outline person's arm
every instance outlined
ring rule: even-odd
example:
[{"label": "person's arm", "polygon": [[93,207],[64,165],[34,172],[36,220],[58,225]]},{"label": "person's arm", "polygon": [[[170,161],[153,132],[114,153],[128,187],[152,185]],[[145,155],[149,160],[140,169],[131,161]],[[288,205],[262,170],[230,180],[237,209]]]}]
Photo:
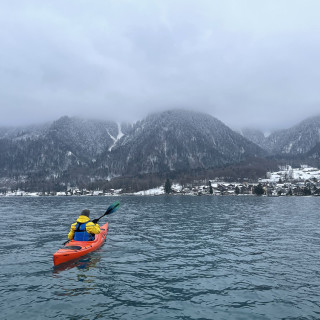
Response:
[{"label": "person's arm", "polygon": [[87,223],[86,227],[86,231],[89,233],[94,234],[99,234],[100,232],[100,226],[97,224],[92,223],[94,222],[91,222]]},{"label": "person's arm", "polygon": [[76,229],[76,224],[78,223],[73,223],[71,226],[70,231],[68,235],[68,239],[71,240],[74,238],[74,234]]}]

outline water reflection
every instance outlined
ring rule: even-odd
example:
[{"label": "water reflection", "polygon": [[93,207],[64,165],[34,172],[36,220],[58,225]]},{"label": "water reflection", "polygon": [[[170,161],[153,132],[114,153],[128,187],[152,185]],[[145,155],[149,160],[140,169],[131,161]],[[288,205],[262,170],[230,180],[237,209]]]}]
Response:
[{"label": "water reflection", "polygon": [[[99,263],[101,259],[101,255],[97,254],[98,255],[88,255],[79,259],[74,260],[63,263],[57,266],[53,267],[53,274],[56,275],[64,271],[69,270],[75,268],[79,270],[86,271],[87,271],[92,268],[96,268],[97,264]],[[82,277],[77,280],[82,281],[86,277]]]}]

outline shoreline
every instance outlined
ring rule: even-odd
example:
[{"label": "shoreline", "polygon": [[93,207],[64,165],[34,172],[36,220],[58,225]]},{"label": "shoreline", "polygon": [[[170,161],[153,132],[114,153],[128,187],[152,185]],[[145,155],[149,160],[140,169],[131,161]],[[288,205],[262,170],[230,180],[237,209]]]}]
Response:
[{"label": "shoreline", "polygon": [[0,194],[0,198],[9,198],[24,197],[28,198],[33,197],[64,197],[62,198],[69,197],[120,197],[124,196],[137,197],[151,197],[168,196],[172,197],[181,196],[187,196],[198,197],[203,196],[208,197],[266,197],[270,198],[285,197],[320,197],[320,195],[271,195],[241,194],[237,194],[239,195],[233,194],[191,194],[193,193],[187,194],[178,193],[170,194],[136,194],[132,193],[114,194],[92,195],[89,194],[85,195],[46,195],[33,193],[31,194]]}]

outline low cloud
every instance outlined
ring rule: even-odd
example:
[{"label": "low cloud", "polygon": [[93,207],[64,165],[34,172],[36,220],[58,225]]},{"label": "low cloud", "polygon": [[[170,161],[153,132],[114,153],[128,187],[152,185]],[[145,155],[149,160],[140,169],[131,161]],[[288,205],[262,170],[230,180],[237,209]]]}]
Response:
[{"label": "low cloud", "polygon": [[151,112],[177,108],[184,108],[209,113],[234,128],[249,126],[268,131],[293,125],[307,117],[318,113],[320,99],[318,58],[320,54],[320,24],[317,14],[320,8],[320,4],[317,0],[297,1],[276,1],[258,2],[253,0],[201,1],[121,1],[96,1],[91,2],[75,0],[63,1],[13,1],[0,4],[0,34],[1,50],[0,69],[1,125],[18,125],[53,120],[63,115],[77,116],[124,121],[137,121]]}]

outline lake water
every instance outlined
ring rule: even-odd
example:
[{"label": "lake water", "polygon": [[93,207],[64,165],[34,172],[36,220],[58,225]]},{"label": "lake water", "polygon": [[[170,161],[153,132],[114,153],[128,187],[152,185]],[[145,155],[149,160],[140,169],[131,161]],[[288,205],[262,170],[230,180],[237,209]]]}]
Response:
[{"label": "lake water", "polygon": [[[162,196],[153,197],[0,197],[1,239],[0,254],[0,293],[1,319],[200,319],[320,319],[320,197],[269,197]],[[107,217],[102,218],[101,222],[110,221],[106,243],[97,251],[77,261],[58,268],[53,268],[52,255],[66,239],[70,226],[84,207],[91,209],[91,218],[99,217],[113,201],[121,201],[121,207],[117,212]]]}]

